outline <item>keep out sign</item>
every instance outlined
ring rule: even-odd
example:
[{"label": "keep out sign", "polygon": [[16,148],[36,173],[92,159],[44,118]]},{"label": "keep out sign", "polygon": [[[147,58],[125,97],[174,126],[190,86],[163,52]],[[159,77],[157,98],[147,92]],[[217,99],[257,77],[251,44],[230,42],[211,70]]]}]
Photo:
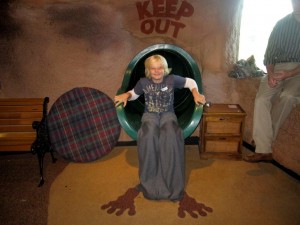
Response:
[{"label": "keep out sign", "polygon": [[140,24],[140,30],[145,34],[150,34],[154,33],[163,34],[170,32],[174,38],[177,38],[179,31],[185,27],[186,25],[179,20],[184,17],[189,17],[193,15],[194,9],[192,5],[186,1],[178,0],[147,0],[145,1],[140,1],[136,2],[136,6],[138,13]]}]

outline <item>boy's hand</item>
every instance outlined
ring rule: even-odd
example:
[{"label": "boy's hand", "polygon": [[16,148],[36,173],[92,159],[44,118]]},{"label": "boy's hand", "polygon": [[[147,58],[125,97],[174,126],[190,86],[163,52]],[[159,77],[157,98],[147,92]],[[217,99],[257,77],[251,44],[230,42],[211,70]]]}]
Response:
[{"label": "boy's hand", "polygon": [[125,108],[126,105],[128,100],[131,96],[130,93],[126,92],[126,93],[121,94],[114,97],[115,107],[116,107],[123,103]]},{"label": "boy's hand", "polygon": [[198,90],[194,88],[192,91],[193,96],[194,98],[194,102],[197,103],[195,104],[199,106],[200,104],[204,105],[206,102],[205,96],[201,94],[197,91]]}]

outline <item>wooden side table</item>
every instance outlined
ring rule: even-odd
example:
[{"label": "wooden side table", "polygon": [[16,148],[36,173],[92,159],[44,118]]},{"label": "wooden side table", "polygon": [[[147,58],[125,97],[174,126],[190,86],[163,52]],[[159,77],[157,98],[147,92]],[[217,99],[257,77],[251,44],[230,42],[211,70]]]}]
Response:
[{"label": "wooden side table", "polygon": [[212,158],[210,157],[232,158],[241,159],[241,151],[243,139],[243,134],[246,114],[239,104],[213,104],[209,107],[206,107],[205,106],[201,123],[199,147],[200,158]]}]

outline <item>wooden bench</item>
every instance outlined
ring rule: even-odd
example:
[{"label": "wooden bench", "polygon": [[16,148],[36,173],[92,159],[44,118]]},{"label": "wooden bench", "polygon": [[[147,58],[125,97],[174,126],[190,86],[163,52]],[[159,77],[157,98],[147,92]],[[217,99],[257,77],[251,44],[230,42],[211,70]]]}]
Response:
[{"label": "wooden bench", "polygon": [[45,98],[14,98],[0,99],[0,152],[32,152],[33,154],[37,154],[41,178],[40,181],[39,186],[43,185],[44,181],[43,174],[43,160],[46,152],[50,152],[54,163],[57,160],[54,158],[47,130],[47,107],[49,100],[48,96]]}]

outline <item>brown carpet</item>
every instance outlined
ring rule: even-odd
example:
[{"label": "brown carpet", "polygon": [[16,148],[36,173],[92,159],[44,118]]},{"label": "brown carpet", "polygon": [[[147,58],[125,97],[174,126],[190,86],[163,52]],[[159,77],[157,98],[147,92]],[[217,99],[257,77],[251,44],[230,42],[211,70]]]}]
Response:
[{"label": "brown carpet", "polygon": [[58,161],[53,165],[49,153],[45,158],[45,183],[43,187],[37,187],[39,180],[38,165],[36,156],[30,153],[22,154],[0,155],[0,225],[58,225],[85,224],[89,225],[98,224],[191,224],[269,225],[300,225],[300,183],[273,165],[265,163],[249,164],[239,161],[214,159],[200,161],[196,146],[186,146],[187,165],[187,193],[201,203],[203,203],[214,210],[205,217],[193,218],[188,214],[182,219],[177,216],[178,204],[164,201],[158,202],[146,200],[140,193],[135,200],[136,215],[130,217],[126,211],[123,215],[117,216],[100,209],[101,205],[105,204],[112,200],[115,200],[130,188],[137,184],[137,162],[136,147],[116,147],[112,153],[105,157],[92,163],[82,164],[67,163],[56,154]]},{"label": "brown carpet", "polygon": [[138,165],[136,147],[116,147],[110,154],[95,162],[82,164],[74,163],[69,163],[51,185],[48,210],[48,225],[76,225],[125,224],[130,225],[139,224],[161,224],[165,225],[186,224],[191,225],[195,224],[214,225],[224,224],[233,225],[300,225],[300,183],[270,163],[249,164],[242,161],[219,159],[200,160],[196,146],[186,146],[186,169],[187,179],[186,192],[198,202],[212,208],[213,212],[208,212],[206,217],[200,216],[196,219],[187,214],[184,218],[179,218],[177,214],[179,202],[159,201],[149,201],[140,194],[134,200],[136,215],[130,216],[127,211],[119,216],[115,214],[109,214],[100,206],[116,199],[138,183]]},{"label": "brown carpet", "polygon": [[0,225],[47,225],[47,216],[49,197],[49,191],[51,184],[57,176],[64,169],[68,162],[65,162],[56,155],[59,160],[54,164],[52,164],[50,154],[46,154],[44,162],[44,166],[45,184],[41,187],[37,187],[39,182],[39,174],[37,156],[30,153],[22,153],[20,154],[0,155]]}]

